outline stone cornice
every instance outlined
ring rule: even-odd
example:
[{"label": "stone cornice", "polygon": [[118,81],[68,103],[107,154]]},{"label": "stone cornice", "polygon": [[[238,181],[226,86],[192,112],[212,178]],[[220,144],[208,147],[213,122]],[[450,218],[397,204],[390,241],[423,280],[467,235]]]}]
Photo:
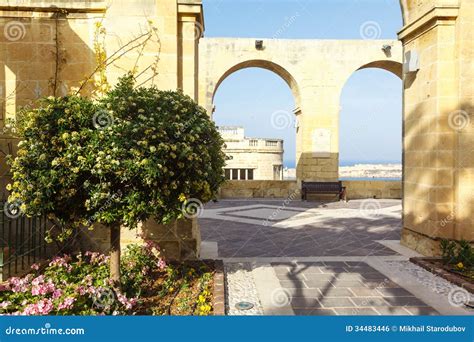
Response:
[{"label": "stone cornice", "polygon": [[190,17],[194,18],[198,22],[201,27],[203,32],[205,27],[204,25],[204,21],[202,1],[198,0],[177,0],[178,9],[178,13],[181,21],[186,21],[186,17]]},{"label": "stone cornice", "polygon": [[51,1],[35,0],[8,0],[1,3],[0,7],[0,11],[5,12],[50,12],[65,11],[69,13],[102,13],[106,11],[107,7],[106,1],[102,0],[84,0],[80,1],[60,0]]},{"label": "stone cornice", "polygon": [[459,5],[438,5],[433,7],[425,13],[405,26],[400,30],[398,34],[398,38],[403,41],[408,40],[414,36],[418,36],[422,34],[428,30],[442,23],[450,22],[454,23],[459,14]]}]

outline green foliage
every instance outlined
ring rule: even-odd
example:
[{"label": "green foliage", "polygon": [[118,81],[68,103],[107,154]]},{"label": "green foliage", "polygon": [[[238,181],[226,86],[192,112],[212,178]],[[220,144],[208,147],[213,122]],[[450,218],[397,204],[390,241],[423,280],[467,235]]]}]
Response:
[{"label": "green foliage", "polygon": [[459,247],[457,257],[457,261],[462,263],[466,267],[473,267],[474,265],[474,251],[469,242],[462,239],[459,243]]},{"label": "green foliage", "polygon": [[471,245],[468,241],[462,240],[458,243],[454,241],[442,239],[440,243],[442,254],[443,261],[447,264],[457,264],[461,263],[464,267],[469,268],[474,267],[474,250]]},{"label": "green foliage", "polygon": [[10,201],[21,203],[21,210],[28,215],[47,214],[61,223],[69,234],[75,226],[98,222],[108,225],[120,223],[134,229],[139,221],[153,217],[159,222],[166,222],[183,216],[182,208],[185,201],[193,197],[205,203],[213,198],[224,179],[222,172],[225,160],[222,150],[223,140],[204,109],[196,104],[191,98],[175,91],[161,91],[156,88],[134,88],[133,76],[127,76],[122,78],[116,87],[97,103],[81,97],[49,98],[42,100],[38,108],[22,111],[17,127],[21,140],[16,160],[11,160],[13,183],[8,187],[11,192]]},{"label": "green foliage", "polygon": [[128,245],[124,256],[121,260],[122,279],[121,280],[122,288],[127,295],[140,296],[143,289],[151,286],[153,279],[149,276],[152,271],[157,270],[162,270],[167,266],[162,258],[158,245],[151,241],[147,241],[144,245]]},{"label": "green foliage", "polygon": [[442,258],[445,263],[454,263],[456,259],[455,255],[456,253],[456,244],[453,240],[442,239],[440,242],[440,246],[442,254]]}]

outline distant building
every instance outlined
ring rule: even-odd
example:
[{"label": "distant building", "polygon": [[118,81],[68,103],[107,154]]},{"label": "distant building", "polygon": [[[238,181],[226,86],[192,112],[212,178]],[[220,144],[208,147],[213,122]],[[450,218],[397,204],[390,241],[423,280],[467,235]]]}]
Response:
[{"label": "distant building", "polygon": [[243,127],[235,126],[222,126],[218,128],[225,142],[225,146],[224,151],[229,158],[224,169],[226,178],[230,180],[283,180],[283,139],[277,139],[247,138]]}]

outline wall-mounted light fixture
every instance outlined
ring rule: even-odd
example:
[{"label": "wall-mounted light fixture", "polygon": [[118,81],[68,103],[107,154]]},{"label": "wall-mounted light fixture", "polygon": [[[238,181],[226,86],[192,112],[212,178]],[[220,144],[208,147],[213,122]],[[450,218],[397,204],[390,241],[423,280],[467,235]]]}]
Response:
[{"label": "wall-mounted light fixture", "polygon": [[382,50],[383,50],[385,54],[390,54],[391,52],[392,46],[387,44],[385,44],[384,46],[383,44]]},{"label": "wall-mounted light fixture", "polygon": [[255,48],[258,50],[262,50],[264,49],[263,44],[263,40],[256,40],[255,43]]}]

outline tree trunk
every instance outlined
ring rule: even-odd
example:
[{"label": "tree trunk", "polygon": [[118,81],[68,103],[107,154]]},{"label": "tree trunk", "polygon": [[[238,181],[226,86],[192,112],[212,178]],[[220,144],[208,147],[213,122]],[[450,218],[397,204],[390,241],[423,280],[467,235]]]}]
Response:
[{"label": "tree trunk", "polygon": [[110,246],[111,244],[110,253],[110,277],[112,281],[114,286],[120,288],[120,257],[121,253],[120,248],[120,223],[115,223],[110,226],[111,233],[110,238]]}]

